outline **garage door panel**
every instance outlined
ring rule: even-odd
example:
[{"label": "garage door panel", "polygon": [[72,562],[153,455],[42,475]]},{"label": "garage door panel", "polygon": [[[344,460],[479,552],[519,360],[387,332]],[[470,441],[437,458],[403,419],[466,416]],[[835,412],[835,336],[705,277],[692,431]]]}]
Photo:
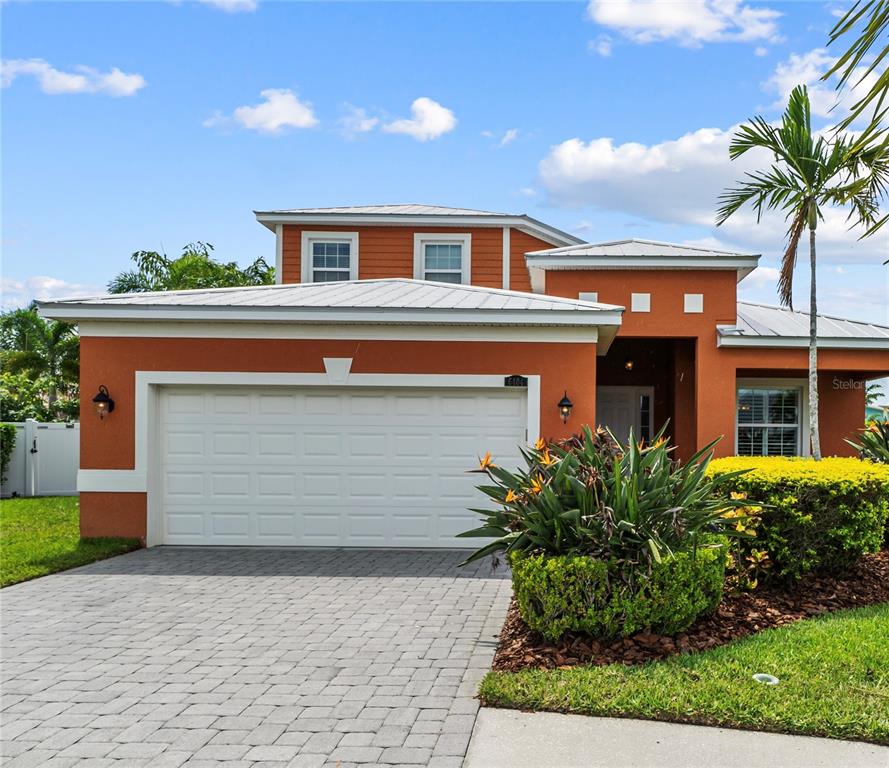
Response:
[{"label": "garage door panel", "polygon": [[179,459],[190,457],[204,458],[205,453],[205,436],[203,432],[190,431],[186,432],[169,431],[166,433],[165,448],[167,455]]},{"label": "garage door panel", "polygon": [[476,546],[478,542],[453,538],[477,523],[477,516],[465,508],[485,505],[485,499],[475,488],[481,477],[466,471],[476,465],[477,457],[490,449],[500,465],[519,464],[518,445],[524,441],[525,407],[524,391],[383,391],[217,388],[196,393],[183,387],[161,393],[161,491],[166,543],[337,546]]}]

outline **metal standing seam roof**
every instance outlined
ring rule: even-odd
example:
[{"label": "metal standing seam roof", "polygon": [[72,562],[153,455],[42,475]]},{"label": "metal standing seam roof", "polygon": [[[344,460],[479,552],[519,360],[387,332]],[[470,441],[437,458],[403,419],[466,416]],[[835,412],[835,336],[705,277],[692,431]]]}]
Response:
[{"label": "metal standing seam roof", "polygon": [[525,254],[527,267],[548,270],[565,270],[590,268],[603,269],[664,269],[719,269],[736,270],[739,281],[755,269],[761,256],[756,255],[639,239],[627,239],[600,243],[589,243],[535,251]]},{"label": "metal standing seam roof", "polygon": [[425,223],[452,226],[474,223],[478,226],[512,226],[524,230],[540,239],[562,245],[573,245],[583,243],[578,237],[525,214],[514,214],[473,209],[410,203],[406,204],[255,210],[254,214],[259,222],[274,230],[276,224],[290,221],[312,223],[336,222],[341,223],[352,220],[368,224],[393,225],[416,223],[419,219]]},{"label": "metal standing seam roof", "polygon": [[532,325],[545,318],[546,323],[574,325],[618,325],[624,307],[506,290],[400,278],[388,279],[123,294],[67,299],[40,303],[41,314],[58,319],[112,319],[124,317],[156,320],[182,318],[189,310],[198,315],[189,319],[226,319],[237,314],[237,319],[264,319],[264,312],[276,311],[276,319],[296,319],[326,322],[373,318],[377,322],[409,322],[412,317],[420,322],[433,316],[440,322],[457,321],[471,314],[474,321],[507,322]]},{"label": "metal standing seam roof", "polygon": [[255,213],[304,214],[334,214],[377,215],[382,214],[403,215],[438,216],[513,216],[511,214],[474,209],[462,208],[410,203],[411,204],[393,204],[358,206],[323,207],[286,209],[259,211]]},{"label": "metal standing seam roof", "polygon": [[632,238],[629,239],[599,243],[589,243],[530,252],[528,256],[566,255],[581,256],[620,256],[624,257],[647,256],[663,256],[687,258],[704,258],[720,256],[735,256],[752,257],[751,254],[648,240]]},{"label": "metal standing seam roof", "polygon": [[[737,323],[732,327],[719,327],[720,346],[741,346],[768,345],[772,342],[796,342],[800,347],[808,343],[810,314],[806,312],[751,302],[737,302]],[[818,315],[817,331],[820,346],[852,346],[889,349],[889,326],[822,315]]]}]

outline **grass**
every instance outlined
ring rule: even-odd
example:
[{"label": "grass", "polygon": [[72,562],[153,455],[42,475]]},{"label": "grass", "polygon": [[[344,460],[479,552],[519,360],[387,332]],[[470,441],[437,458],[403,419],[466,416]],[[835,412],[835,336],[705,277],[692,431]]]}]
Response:
[{"label": "grass", "polygon": [[[859,740],[889,744],[889,603],[841,612],[767,631],[719,648],[635,667],[617,665],[551,670],[525,670],[518,672],[489,672],[480,685],[480,697],[485,704],[507,708],[672,721]],[[753,681],[752,674],[759,672],[773,674],[781,680],[775,687]]]},{"label": "grass", "polygon": [[8,499],[0,502],[0,587],[6,586],[110,557],[136,548],[140,545],[137,539],[112,538],[80,539],[79,530],[78,497],[40,497],[36,498]]}]

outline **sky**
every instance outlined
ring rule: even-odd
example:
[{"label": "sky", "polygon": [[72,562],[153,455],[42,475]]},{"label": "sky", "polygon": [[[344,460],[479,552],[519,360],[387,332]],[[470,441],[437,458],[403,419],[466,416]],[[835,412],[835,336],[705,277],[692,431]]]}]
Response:
[{"label": "sky", "polygon": [[[828,128],[843,112],[831,84],[818,81],[838,52],[824,47],[843,4],[694,0],[664,4],[630,0],[581,3],[298,3],[252,0],[63,3],[6,1],[0,4],[2,56],[0,107],[2,111],[2,303],[7,308],[46,298],[97,293],[142,249],[176,254],[190,241],[210,242],[219,258],[247,263],[260,256],[274,262],[274,235],[254,220],[253,209],[415,202],[528,214],[594,242],[636,237],[762,253],[761,267],[741,284],[739,298],[776,304],[776,273],[787,227],[779,214],[757,221],[748,210],[718,228],[713,225],[717,195],[768,156],[730,162],[727,147],[737,125],[757,114],[776,120],[794,84],[809,84],[817,128]],[[838,211],[829,211],[819,230],[819,302],[824,313],[889,324],[889,231],[861,242]],[[807,252],[802,252],[795,279],[796,304],[808,304]]]}]

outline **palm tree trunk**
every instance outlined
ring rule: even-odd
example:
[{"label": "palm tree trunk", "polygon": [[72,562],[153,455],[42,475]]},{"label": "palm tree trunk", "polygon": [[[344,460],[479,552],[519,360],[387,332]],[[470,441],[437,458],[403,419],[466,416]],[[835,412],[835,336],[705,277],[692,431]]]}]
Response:
[{"label": "palm tree trunk", "polygon": [[811,278],[810,293],[809,356],[809,417],[811,450],[814,460],[821,460],[821,453],[819,427],[817,353],[817,302],[816,279],[816,231],[814,227],[810,227],[810,260]]}]

